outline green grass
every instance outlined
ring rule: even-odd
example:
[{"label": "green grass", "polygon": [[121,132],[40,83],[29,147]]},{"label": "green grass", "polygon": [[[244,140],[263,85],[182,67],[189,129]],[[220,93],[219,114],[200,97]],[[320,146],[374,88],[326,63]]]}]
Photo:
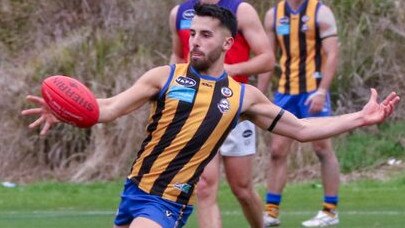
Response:
[{"label": "green grass", "polygon": [[349,173],[353,171],[380,164],[386,161],[389,157],[401,158],[405,157],[405,146],[404,142],[405,134],[405,121],[395,121],[397,122],[385,123],[377,126],[379,129],[372,132],[357,131],[344,137],[337,141],[336,146],[337,156],[343,173]]},{"label": "green grass", "polygon": [[[82,184],[54,183],[41,183],[13,188],[0,187],[0,227],[8,228],[39,227],[43,228],[52,227],[111,227],[118,201],[122,185],[121,181],[100,183]],[[386,182],[376,181],[364,181],[342,185],[340,197],[341,201],[339,208],[341,223],[340,227],[403,227],[405,220],[405,175]],[[315,182],[289,185],[284,192],[281,216],[283,227],[298,227],[301,221],[313,216],[320,207],[322,195],[322,190]],[[219,196],[223,220],[223,227],[248,227],[237,202],[226,185],[222,183]],[[198,227],[194,213],[190,218],[187,227]],[[264,196],[264,187],[258,187],[260,194]]]}]

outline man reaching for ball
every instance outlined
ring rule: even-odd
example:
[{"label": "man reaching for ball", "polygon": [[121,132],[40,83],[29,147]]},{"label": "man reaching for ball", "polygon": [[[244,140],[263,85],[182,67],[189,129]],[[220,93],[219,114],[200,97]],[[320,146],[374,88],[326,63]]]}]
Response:
[{"label": "man reaching for ball", "polygon": [[[124,188],[115,221],[115,227],[182,227],[191,213],[195,199],[194,188],[204,168],[217,152],[218,148],[240,117],[251,121],[261,128],[302,141],[309,141],[325,138],[363,126],[379,123],[391,115],[400,98],[393,92],[381,103],[377,103],[377,91],[371,89],[371,98],[361,111],[339,116],[311,119],[298,119],[290,113],[278,107],[268,100],[265,95],[253,86],[240,84],[228,77],[224,70],[224,57],[227,50],[232,46],[237,27],[234,15],[229,11],[215,5],[204,4],[195,6],[196,15],[192,21],[190,39],[190,63],[157,67],[145,73],[129,89],[112,97],[98,100],[100,111],[99,122],[104,123],[112,121],[137,109],[148,101],[152,102],[152,111],[147,128],[147,135],[132,167]],[[58,122],[42,98],[28,95],[28,100],[37,103],[41,107],[22,111],[23,115],[39,114],[40,118],[29,126],[33,128],[43,124],[41,134],[46,134],[50,127]]]}]

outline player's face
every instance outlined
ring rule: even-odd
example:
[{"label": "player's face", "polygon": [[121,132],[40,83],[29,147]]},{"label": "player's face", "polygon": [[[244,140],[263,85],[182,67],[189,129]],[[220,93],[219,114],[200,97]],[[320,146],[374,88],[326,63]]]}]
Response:
[{"label": "player's face", "polygon": [[194,16],[190,30],[190,37],[189,41],[190,49],[190,62],[193,67],[200,71],[204,71],[208,69],[214,63],[220,59],[221,55],[225,53],[230,47],[228,39],[231,39],[228,31],[220,25],[220,20],[210,17]]}]

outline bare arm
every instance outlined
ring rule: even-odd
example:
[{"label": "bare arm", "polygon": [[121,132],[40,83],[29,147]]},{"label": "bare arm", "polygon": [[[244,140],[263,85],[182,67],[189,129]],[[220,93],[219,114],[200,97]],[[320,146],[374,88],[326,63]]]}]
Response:
[{"label": "bare arm", "polygon": [[[102,99],[97,99],[100,111],[99,120],[98,122],[103,123],[112,121],[119,117],[129,113],[139,108],[159,92],[167,80],[170,73],[170,66],[164,66],[155,68],[147,72],[142,76],[128,89],[110,98]],[[30,128],[34,128],[43,125],[40,135],[45,135],[52,126],[60,121],[53,115],[49,108],[41,97],[29,95],[26,100],[35,103],[40,107],[23,110],[21,115],[41,115],[38,119],[29,125]]]},{"label": "bare arm", "polygon": [[[266,37],[269,41],[272,53],[273,58],[274,58],[277,47],[276,34],[275,36],[273,27],[274,19],[274,8],[272,8],[267,11],[264,21],[264,26],[265,32],[267,36]],[[261,91],[266,94],[269,86],[271,77],[274,69],[274,65],[273,67],[270,71],[263,73],[259,74],[258,79],[258,83],[257,88]]]},{"label": "bare arm", "polygon": [[317,91],[308,101],[310,105],[309,111],[313,113],[320,112],[323,107],[325,102],[326,94],[329,90],[330,86],[332,82],[337,68],[339,52],[336,21],[332,12],[326,5],[322,5],[319,11],[317,19],[320,29],[320,36],[322,40],[322,51],[325,56],[325,61],[321,69],[322,77],[319,87]]},{"label": "bare arm", "polygon": [[130,88],[110,98],[101,99],[97,99],[99,105],[100,111],[99,123],[110,122],[121,116],[125,115],[137,109],[142,106],[160,91],[167,79],[170,73],[170,66],[163,66],[152,69],[139,78]]},{"label": "bare arm", "polygon": [[266,36],[260,20],[258,15],[256,11],[250,4],[244,2],[239,5],[237,12],[238,29],[242,32],[252,51],[255,56],[245,62],[229,65],[225,65],[225,69],[229,75],[237,75],[248,74],[246,75],[256,74],[269,71],[273,69],[274,63],[274,56]]},{"label": "bare arm", "polygon": [[[308,118],[304,119],[298,119],[286,110],[273,129],[274,133],[286,136],[301,141],[312,141],[330,137],[354,129],[358,127],[380,123],[393,113],[394,108],[398,103],[400,99],[398,95],[393,92],[380,103],[377,102],[377,92],[372,88],[369,102],[365,105],[361,111],[343,115],[331,117]],[[268,129],[272,124],[277,115],[280,113],[281,108],[275,105],[271,102],[261,93],[254,87],[247,85],[242,109],[244,116],[263,129]]]},{"label": "bare arm", "polygon": [[183,56],[181,43],[177,33],[176,22],[177,13],[179,8],[179,4],[171,10],[169,18],[169,25],[171,34],[172,44],[172,53],[170,58],[170,62],[171,64],[178,63],[185,63],[186,61]]}]

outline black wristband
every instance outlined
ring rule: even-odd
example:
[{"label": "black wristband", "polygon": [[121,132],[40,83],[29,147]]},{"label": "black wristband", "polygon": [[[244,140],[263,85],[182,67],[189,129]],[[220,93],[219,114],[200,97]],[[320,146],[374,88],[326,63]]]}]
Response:
[{"label": "black wristband", "polygon": [[273,130],[277,123],[280,119],[284,113],[286,111],[283,109],[281,109],[274,120],[273,121],[270,126],[267,130],[271,132]]}]

